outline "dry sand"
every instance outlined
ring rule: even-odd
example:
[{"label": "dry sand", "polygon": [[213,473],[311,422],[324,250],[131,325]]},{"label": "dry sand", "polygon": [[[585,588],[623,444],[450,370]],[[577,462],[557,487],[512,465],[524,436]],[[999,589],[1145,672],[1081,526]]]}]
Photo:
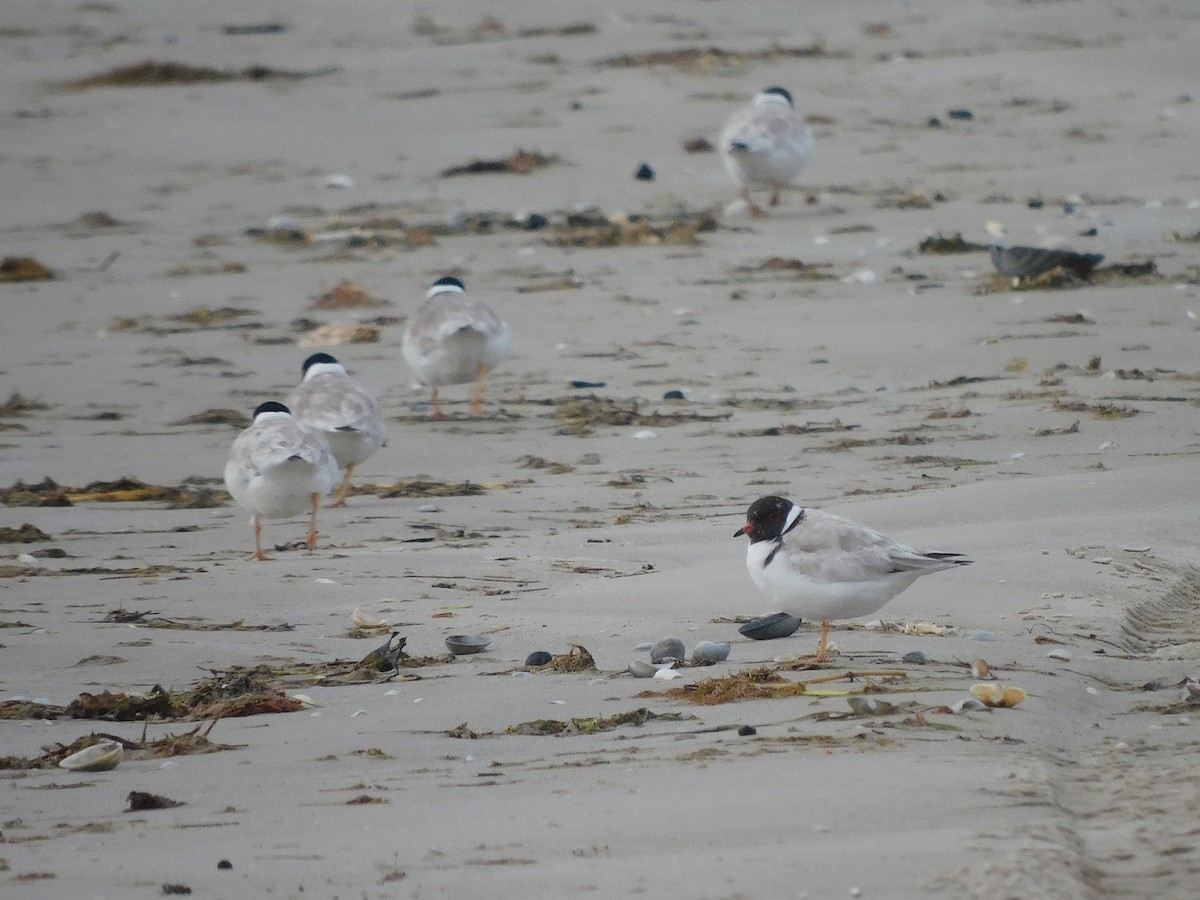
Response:
[{"label": "dry sand", "polygon": [[[282,397],[300,375],[302,323],[379,319],[379,341],[333,350],[384,401],[392,440],[357,473],[358,485],[418,480],[484,485],[478,496],[353,498],[321,516],[319,549],[252,563],[246,514],[231,505],[179,510],[158,501],[2,509],[0,525],[35,524],[52,540],[7,547],[0,595],[0,697],[65,705],[82,692],[185,690],[216,669],[360,659],[382,638],[348,638],[354,608],[395,622],[414,656],[442,656],[447,634],[481,632],[494,639],[487,653],[411,669],[392,681],[348,686],[290,684],[317,704],[304,712],[220,719],[209,737],[236,750],[126,761],[109,773],[6,769],[0,795],[0,894],[6,897],[158,897],[171,884],[203,897],[1194,897],[1200,873],[1194,721],[1175,686],[1199,670],[1197,269],[1200,15],[1193,0],[1104,2],[521,4],[154,3],[29,0],[0,15],[0,228],[3,256],[35,256],[59,277],[3,286],[2,392],[36,404],[4,415],[0,486],[49,478],[75,488],[128,475],[161,486],[219,477],[235,427],[174,424],[197,413]],[[899,712],[856,717],[836,694],[695,706],[664,691],[813,652],[814,630],[763,644],[742,639],[729,619],[773,611],[746,577],[740,515],[762,493],[781,493],[867,523],[910,544],[971,554],[973,567],[924,579],[883,610],[887,622],[954,626],[944,637],[838,627],[839,658],[821,672],[783,671],[792,680],[877,669],[903,673],[874,682]],[[447,391],[451,418],[430,422],[399,354],[401,323],[430,281],[454,271],[513,324],[515,352],[490,381],[481,418],[466,416],[467,389]],[[728,112],[766,84],[787,85],[817,134],[815,162],[767,220],[746,219],[715,155],[684,152],[684,140],[715,136]],[[1158,276],[1013,292],[993,280],[986,254],[920,255],[919,242],[938,233],[983,243],[1003,242],[1070,246],[1124,264],[1154,259]],[[716,212],[719,226],[685,241],[597,247],[556,247],[566,212],[592,207],[609,216]],[[309,72],[313,77],[67,91],[62,83],[146,60]],[[666,684],[623,675],[638,643],[666,636],[734,641],[730,661]],[[0,755],[31,757],[95,731],[141,741],[144,724],[67,718],[0,721]],[[949,715],[975,681],[964,665],[979,657],[1029,697],[1016,708]],[[644,708],[661,717],[603,732],[548,736],[505,733],[522,722],[610,717]],[[561,158],[536,172],[439,178],[441,170],[523,148]],[[565,653],[574,642],[594,654],[597,672],[521,674],[529,651]],[[294,625],[287,631],[157,629],[103,621],[117,608],[198,624]],[[314,310],[313,299],[346,279],[388,302],[377,309]],[[564,403],[589,396],[612,401],[624,418],[571,429]],[[543,213],[551,228],[447,233],[444,225]],[[614,56],[717,47],[689,64],[605,65]],[[399,221],[408,241],[347,241],[328,232]],[[254,236],[279,219],[316,240],[289,245]],[[126,812],[135,789],[184,803],[169,810]],[[302,520],[267,525],[266,540],[283,545],[303,535]],[[231,36],[222,26],[273,22],[282,32]],[[190,722],[153,722],[147,740],[190,731]],[[248,311],[232,319],[175,316],[227,307]],[[12,558],[53,547],[66,557]],[[774,257],[816,268],[763,267]]]}]

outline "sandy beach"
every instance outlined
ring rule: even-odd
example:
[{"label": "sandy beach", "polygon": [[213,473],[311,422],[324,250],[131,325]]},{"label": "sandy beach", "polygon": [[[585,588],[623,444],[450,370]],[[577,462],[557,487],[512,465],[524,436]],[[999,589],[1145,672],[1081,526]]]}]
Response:
[{"label": "sandy beach", "polygon": [[[429,898],[682,896],[692,898],[1194,898],[1200,877],[1195,763],[1200,679],[1200,105],[1196,81],[1200,12],[1193,0],[843,3],[363,4],[31,0],[0,13],[0,445],[0,894],[6,898]],[[321,510],[316,551],[303,549],[304,517],[265,523],[271,562],[251,561],[252,529],[220,481],[230,444],[259,402],[285,398],[313,346],[334,354],[383,404],[390,441],[358,469],[346,507]],[[921,579],[870,620],[834,622],[834,658],[812,667],[819,622],[770,642],[743,638],[739,624],[777,610],[746,573],[745,508],[766,493],[846,516],[918,548],[964,552],[974,565]],[[468,414],[470,385],[444,388],[441,420],[400,356],[402,327],[435,278],[454,274],[512,325],[513,351],[488,379],[481,415]],[[712,147],[728,115],[770,84],[786,85],[816,136],[813,162],[765,219],[749,217]],[[1013,282],[995,274],[987,244],[1064,248],[1105,256],[1093,278]],[[641,645],[665,637],[732,642],[726,662],[678,668],[674,680],[631,676]],[[72,772],[56,762],[93,733],[123,746],[115,769]],[[1013,707],[962,707],[981,682],[1025,691]],[[394,634],[406,641],[399,669],[360,663]],[[485,635],[485,652],[452,657],[446,636]],[[555,656],[544,669],[524,665],[534,650]]]}]

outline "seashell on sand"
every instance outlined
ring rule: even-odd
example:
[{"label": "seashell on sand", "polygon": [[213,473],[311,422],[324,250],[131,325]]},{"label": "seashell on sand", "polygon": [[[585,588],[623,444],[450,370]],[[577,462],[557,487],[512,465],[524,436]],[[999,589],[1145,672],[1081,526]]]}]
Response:
[{"label": "seashell on sand", "polygon": [[988,709],[987,705],[973,697],[962,699],[954,703],[950,708],[953,713],[960,713],[970,711],[983,711]]},{"label": "seashell on sand", "polygon": [[1016,687],[1007,687],[995,682],[972,685],[969,692],[977,699],[989,707],[996,708],[1013,707],[1026,698],[1026,693],[1023,689]]},{"label": "seashell on sand", "polygon": [[355,628],[366,630],[386,628],[389,624],[389,620],[376,618],[365,613],[359,608],[355,608],[352,613],[352,623]]},{"label": "seashell on sand", "polygon": [[650,651],[650,662],[655,663],[661,663],[671,659],[682,661],[686,659],[687,654],[685,645],[679,638],[669,637],[658,640],[652,647]]},{"label": "seashell on sand", "polygon": [[731,647],[729,642],[700,641],[692,648],[692,663],[710,663],[721,662],[727,659],[730,653]]},{"label": "seashell on sand", "polygon": [[993,677],[988,663],[983,658],[978,658],[971,663],[971,672],[974,678],[981,680],[986,680]]},{"label": "seashell on sand", "polygon": [[446,646],[454,656],[479,653],[485,650],[491,643],[491,639],[478,635],[452,635],[445,639]]},{"label": "seashell on sand", "polygon": [[895,704],[881,699],[859,696],[847,697],[848,704],[856,715],[868,716],[875,715],[885,715],[895,712],[897,708]]},{"label": "seashell on sand", "polygon": [[639,659],[634,659],[629,662],[628,669],[633,676],[637,678],[652,678],[659,671],[658,667]]},{"label": "seashell on sand", "polygon": [[670,680],[682,677],[680,673],[673,669],[663,668],[656,671],[653,677],[658,680]]},{"label": "seashell on sand", "polygon": [[745,624],[738,629],[740,634],[755,640],[764,640],[787,637],[794,633],[801,626],[801,620],[787,613],[782,612],[759,618]]},{"label": "seashell on sand", "polygon": [[73,771],[88,772],[107,771],[115,768],[123,759],[123,748],[121,744],[111,741],[101,741],[66,757],[60,761],[59,767]]}]

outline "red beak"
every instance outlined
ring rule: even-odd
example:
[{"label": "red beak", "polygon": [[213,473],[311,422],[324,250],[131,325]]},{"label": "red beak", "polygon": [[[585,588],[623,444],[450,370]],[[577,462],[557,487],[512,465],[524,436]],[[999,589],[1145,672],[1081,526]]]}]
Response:
[{"label": "red beak", "polygon": [[753,531],[753,525],[749,522],[748,522],[735,533],[734,537],[737,537],[745,535],[751,535]]}]

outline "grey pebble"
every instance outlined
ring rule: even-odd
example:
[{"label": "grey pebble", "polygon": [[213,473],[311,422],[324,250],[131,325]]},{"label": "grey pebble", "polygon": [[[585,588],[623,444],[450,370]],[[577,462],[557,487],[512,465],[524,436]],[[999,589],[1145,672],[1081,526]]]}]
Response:
[{"label": "grey pebble", "polygon": [[668,637],[659,640],[650,648],[650,663],[662,663],[672,659],[683,662],[687,655],[685,644],[679,638]]}]

